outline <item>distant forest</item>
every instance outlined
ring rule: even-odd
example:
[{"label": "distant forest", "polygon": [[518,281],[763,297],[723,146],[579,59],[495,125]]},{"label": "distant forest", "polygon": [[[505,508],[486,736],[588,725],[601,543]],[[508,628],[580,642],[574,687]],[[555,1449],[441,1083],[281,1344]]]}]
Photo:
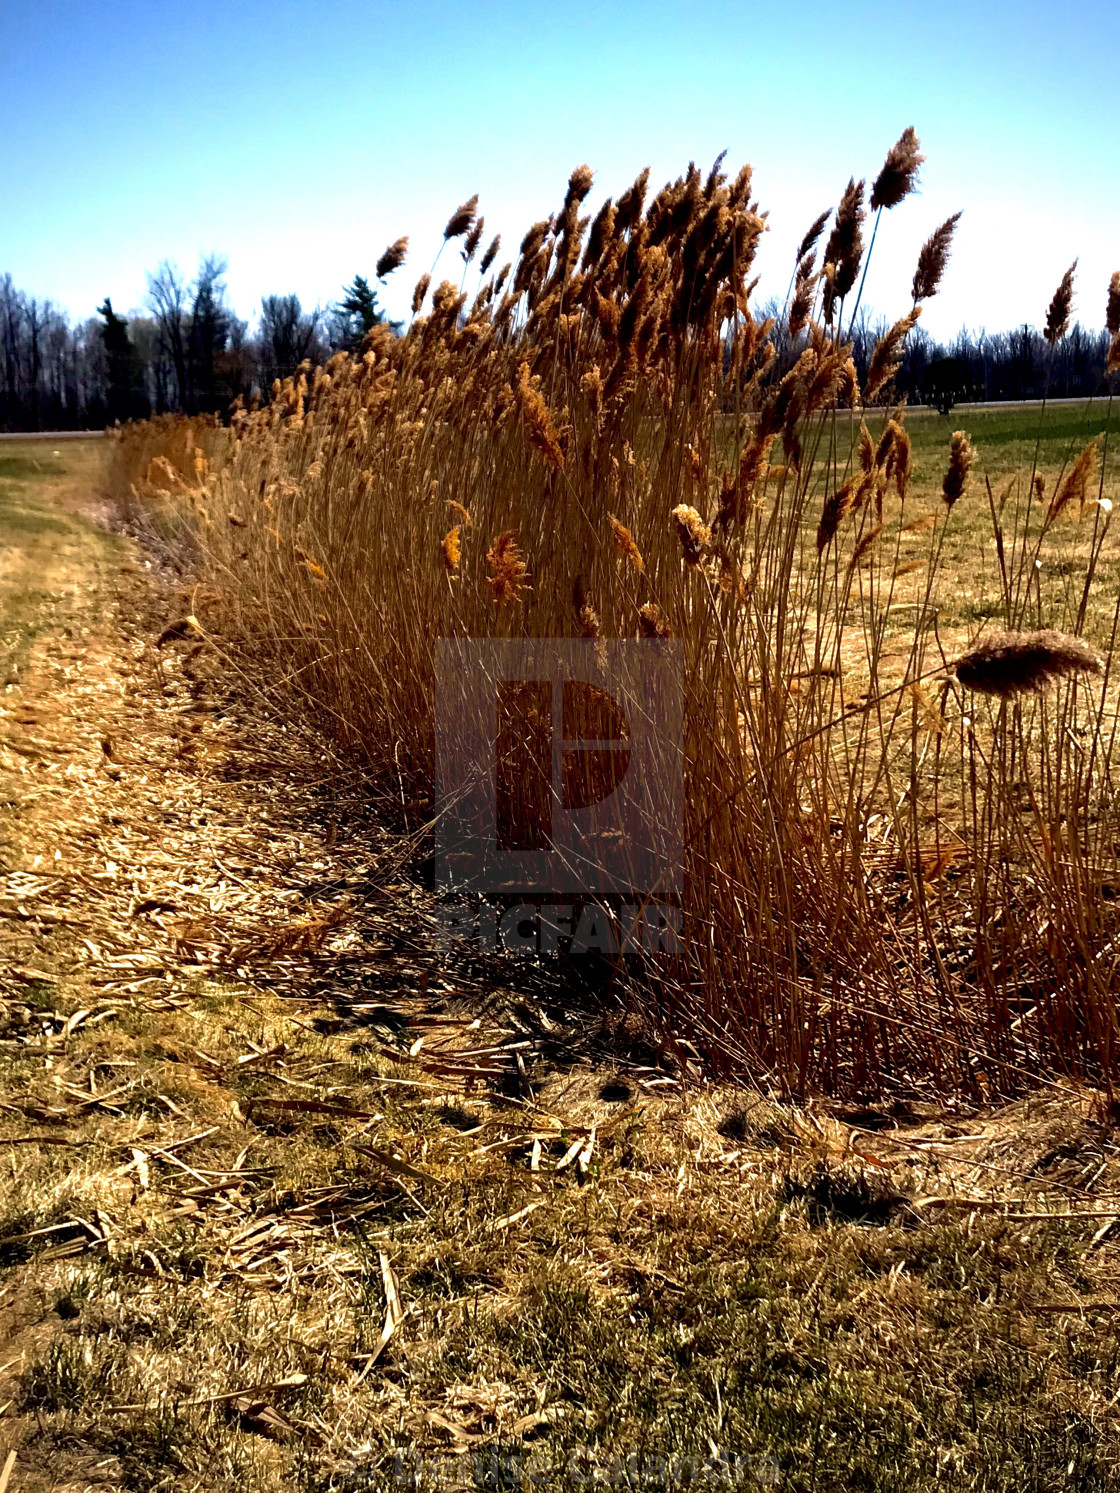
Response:
[{"label": "distant forest", "polygon": [[[267,401],[274,381],[292,374],[304,360],[322,362],[337,350],[357,351],[368,330],[385,319],[374,288],[361,275],[345,288],[336,304],[305,311],[296,295],[264,296],[253,331],[228,305],[223,259],[209,255],[190,281],[168,262],[149,276],[144,314],[125,317],[106,299],[95,315],[74,325],[55,305],[17,290],[10,275],[0,276],[0,431],[91,429],[167,411],[226,415],[234,399]],[[1033,327],[998,333],[961,331],[952,343],[939,343],[919,327],[910,335],[902,365],[886,396],[950,410],[957,403],[1089,396],[1102,390],[1109,334],[1075,325],[1053,349]],[[850,333],[861,377],[884,326],[862,315]],[[761,309],[780,318],[782,307],[770,306]]]},{"label": "distant forest", "polygon": [[75,324],[49,300],[39,300],[18,290],[9,274],[0,276],[0,431],[92,429],[168,411],[226,414],[235,398],[267,400],[274,381],[290,375],[303,361],[322,362],[337,350],[356,350],[371,327],[385,320],[374,288],[360,275],[342,291],[337,304],[305,311],[296,295],[264,296],[253,333],[228,305],[223,259],[205,257],[192,281],[167,262],[149,277],[144,314],[125,317],[106,299],[93,316]]}]

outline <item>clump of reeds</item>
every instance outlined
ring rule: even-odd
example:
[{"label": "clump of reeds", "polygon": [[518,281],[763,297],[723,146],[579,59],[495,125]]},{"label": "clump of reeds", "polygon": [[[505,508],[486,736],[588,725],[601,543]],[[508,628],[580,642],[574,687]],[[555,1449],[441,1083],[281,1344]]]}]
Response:
[{"label": "clump of reeds", "polygon": [[[1101,789],[1108,753],[1103,716],[1085,713],[1074,682],[1095,672],[1087,645],[1064,633],[1030,633],[1052,602],[1067,633],[1082,633],[1073,586],[1046,588],[1052,519],[1089,499],[1098,452],[1081,453],[1047,507],[1028,477],[991,505],[993,555],[1009,637],[981,642],[956,665],[960,688],[1025,698],[1052,684],[1039,704],[955,731],[959,695],[946,683],[939,705],[919,682],[945,670],[942,557],[946,513],[965,495],[977,458],[967,432],[955,431],[939,496],[937,478],[917,495],[903,411],[862,408],[854,349],[837,322],[864,256],[865,185],[853,176],[828,234],[822,213],[799,246],[779,327],[754,302],[753,263],[767,219],[753,197],[751,170],[727,171],[723,158],[657,186],[648,173],[586,212],[590,168],[575,169],[507,264],[497,268],[499,240],[486,241],[476,197],[448,219],[440,250],[451,240],[481,272],[477,289],[419,278],[407,329],[374,328],[355,353],[291,375],[262,406],[218,422],[159,420],[127,430],[112,443],[115,485],[207,570],[208,641],[224,626],[236,640],[245,675],[282,680],[286,708],[303,708],[365,765],[370,795],[412,831],[434,806],[435,655],[440,638],[545,637],[647,640],[681,661],[685,711],[681,953],[666,968],[619,967],[619,982],[638,982],[640,1003],[670,1045],[688,1040],[715,1070],[758,1077],[789,1093],[823,1088],[863,1097],[908,1087],[1013,1092],[1026,1070],[1112,1071],[1107,963],[1094,955],[1120,930],[1096,883],[1040,860],[1018,804],[1026,778],[1039,823],[1065,824],[1072,864],[1114,869],[1120,831]],[[919,303],[939,289],[957,218],[940,225],[922,248],[913,304],[872,356],[862,395],[867,402],[887,388]],[[870,192],[877,215],[913,190],[921,152],[912,130],[896,142]],[[930,898],[922,868],[943,862],[943,830],[967,849]],[[1058,992],[1009,1019],[1007,988]],[[967,979],[944,957],[966,934],[977,955]],[[1109,525],[1094,525],[1085,591]],[[1120,278],[1109,290],[1120,348]],[[903,547],[929,530],[921,560]],[[901,889],[887,869],[917,868]]]}]

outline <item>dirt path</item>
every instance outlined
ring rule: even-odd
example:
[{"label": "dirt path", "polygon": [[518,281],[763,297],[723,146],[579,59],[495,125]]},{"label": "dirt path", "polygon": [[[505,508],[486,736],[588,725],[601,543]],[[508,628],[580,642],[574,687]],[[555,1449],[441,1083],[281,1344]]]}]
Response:
[{"label": "dirt path", "polygon": [[[336,1257],[338,1232],[427,1176],[402,1159],[395,1120],[363,1161],[369,1124],[396,1110],[410,1132],[435,1094],[462,1091],[466,1078],[501,1084],[512,1033],[431,985],[430,941],[387,841],[367,822],[353,835],[317,802],[322,773],[285,731],[241,710],[214,649],[190,636],[157,641],[192,601],[133,544],[96,524],[97,453],[90,449],[0,453],[0,605],[4,690],[0,700],[0,1000],[3,1012],[0,1112],[12,1116],[9,1175],[0,1186],[0,1258],[18,1266],[0,1303],[0,1374],[34,1381],[0,1408],[27,1487],[148,1486],[150,1439],[135,1429],[167,1393],[201,1401],[222,1428],[247,1429],[250,1461],[298,1434],[279,1406],[301,1390],[309,1344],[291,1345],[294,1298],[302,1269],[322,1304],[321,1263],[304,1261],[314,1240]],[[105,1271],[130,1283],[128,1317],[168,1276],[191,1297],[190,1316],[214,1293],[212,1332],[195,1325],[189,1345],[152,1309],[140,1336],[168,1338],[140,1372],[124,1318],[107,1327],[106,1302],[120,1306],[120,1288],[104,1281]],[[251,1354],[223,1299],[232,1282],[267,1293],[287,1291],[276,1327]],[[431,1050],[462,1047],[465,1027],[486,1055],[437,1080],[406,1068],[418,1032]],[[347,1326],[326,1351],[328,1362],[365,1364],[345,1290]],[[283,1380],[275,1406],[227,1393],[244,1379],[246,1388]],[[178,1449],[157,1447],[157,1487],[184,1461]],[[385,1299],[357,1330],[379,1338]],[[343,1132],[350,1144],[339,1183],[332,1160]],[[136,1400],[124,1422],[97,1413]],[[451,1135],[482,1122],[452,1112]],[[359,1272],[349,1247],[333,1274]],[[318,1446],[324,1434],[302,1421],[297,1431]],[[283,1178],[291,1183],[286,1208],[274,1211]]]},{"label": "dirt path", "polygon": [[608,1066],[597,1019],[576,1023],[531,982],[433,947],[424,892],[402,867],[403,848],[349,808],[341,770],[234,690],[220,644],[159,635],[193,604],[139,547],[91,522],[100,445],[0,449],[0,1457],[15,1451],[10,1493],[56,1490],[333,1490],[607,1486],[907,1490],[1118,1486],[1120,1152],[1088,1095],[1052,1094],[996,1115],[836,1117],[715,1091],[684,1093],[650,1065]]}]

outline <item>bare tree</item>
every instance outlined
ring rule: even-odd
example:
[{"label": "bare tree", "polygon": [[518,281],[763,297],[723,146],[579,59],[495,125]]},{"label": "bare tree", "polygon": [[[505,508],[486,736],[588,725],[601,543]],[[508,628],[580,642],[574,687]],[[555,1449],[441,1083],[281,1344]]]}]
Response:
[{"label": "bare tree", "polygon": [[305,359],[320,360],[324,354],[321,337],[322,315],[318,307],[308,313],[303,312],[298,296],[293,295],[269,295],[262,299],[257,339],[261,382],[267,390],[276,378],[282,379],[293,373]]},{"label": "bare tree", "polygon": [[174,369],[175,395],[167,399],[166,408],[188,408],[190,395],[186,341],[187,287],[178,269],[170,261],[164,260],[154,275],[148,274],[148,302],[158,329],[161,351]]}]

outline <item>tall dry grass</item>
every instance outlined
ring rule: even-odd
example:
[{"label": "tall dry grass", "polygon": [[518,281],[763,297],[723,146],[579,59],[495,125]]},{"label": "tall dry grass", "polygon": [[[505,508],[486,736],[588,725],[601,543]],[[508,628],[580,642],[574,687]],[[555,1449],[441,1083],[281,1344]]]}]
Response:
[{"label": "tall dry grass", "polygon": [[[235,410],[229,428],[171,419],[125,429],[115,448],[115,491],[193,548],[220,598],[222,635],[236,637],[289,708],[311,711],[342,747],[366,762],[372,791],[414,831],[432,810],[434,648],[441,637],[674,636],[686,661],[685,956],[667,967],[619,972],[642,986],[665,1029],[724,1071],[747,1072],[788,1092],[828,1091],[873,1096],[924,1088],[984,1097],[1012,1091],[1041,1073],[1113,1078],[1119,829],[1114,782],[1115,691],[1062,635],[981,645],[955,677],[954,656],[937,631],[943,543],[963,504],[986,508],[1011,632],[1078,631],[1110,530],[1093,455],[1076,462],[1048,501],[1025,473],[1021,499],[985,492],[963,431],[948,450],[941,498],[920,565],[901,546],[914,512],[909,441],[901,410],[883,404],[900,347],[945,267],[955,218],[931,235],[915,277],[915,303],[883,339],[862,389],[843,330],[864,262],[864,183],[849,183],[818,262],[819,219],[801,245],[784,327],[751,312],[751,266],[766,223],[751,195],[750,168],[728,180],[718,162],[649,194],[647,173],[593,216],[583,213],[592,173],[577,167],[557,212],[527,230],[517,256],[472,292],[422,276],[404,335],[375,328],[358,358],[343,354],[276,387],[266,408]],[[1088,515],[1084,596],[1052,607],[1035,562],[1070,509]],[[871,198],[879,218],[911,190],[921,158],[911,131],[894,148]],[[464,239],[464,283],[481,237],[473,198],[450,219],[445,241]]]}]

